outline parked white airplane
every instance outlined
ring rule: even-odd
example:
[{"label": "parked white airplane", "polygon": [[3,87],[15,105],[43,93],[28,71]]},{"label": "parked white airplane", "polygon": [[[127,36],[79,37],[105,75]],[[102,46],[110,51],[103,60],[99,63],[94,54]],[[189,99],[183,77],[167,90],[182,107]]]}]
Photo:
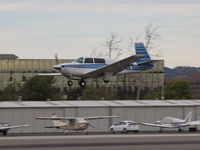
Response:
[{"label": "parked white airplane", "polygon": [[59,76],[63,75],[69,79],[68,84],[70,86],[74,85],[73,84],[72,80],[79,80],[79,85],[82,87],[86,86],[86,81],[84,81],[88,78],[100,78],[102,77],[104,82],[106,83],[110,81],[112,77],[113,76],[117,74],[128,73],[139,71],[144,71],[153,67],[153,61],[151,60],[149,55],[145,48],[143,43],[135,43],[135,45],[136,55],[134,55],[118,61],[110,59],[99,58],[93,57],[81,57],[75,60],[71,63],[66,63],[58,64],[58,60],[56,56],[56,59],[57,65],[53,66],[53,68],[58,70],[61,72],[59,73],[42,73],[37,75],[48,76]]},{"label": "parked white airplane", "polygon": [[[78,117],[80,118],[74,117],[57,117],[55,113],[53,113],[51,117],[36,117],[36,119],[47,120],[52,120],[53,122],[53,126],[47,126],[44,128],[54,128],[61,129],[65,131],[70,130],[81,131],[82,129],[82,131],[86,130],[89,126],[93,127],[90,123],[89,121],[91,120],[100,119],[105,119],[116,118],[119,116],[103,116],[87,117]],[[70,122],[64,122],[62,121],[67,121],[67,120]]]},{"label": "parked white airplane", "polygon": [[7,135],[8,131],[8,130],[16,128],[27,127],[28,125],[29,124],[21,125],[11,126],[7,123],[0,123],[0,133],[4,134],[2,135]]},{"label": "parked white airplane", "polygon": [[178,128],[179,133],[180,132],[183,130],[180,128],[187,126],[195,126],[200,125],[200,121],[191,121],[192,113],[193,112],[189,112],[184,120],[172,117],[164,117],[163,119],[159,120],[154,123],[139,123],[142,125],[150,126],[154,127],[158,127],[161,129],[158,131],[162,132],[163,130],[163,128]]}]

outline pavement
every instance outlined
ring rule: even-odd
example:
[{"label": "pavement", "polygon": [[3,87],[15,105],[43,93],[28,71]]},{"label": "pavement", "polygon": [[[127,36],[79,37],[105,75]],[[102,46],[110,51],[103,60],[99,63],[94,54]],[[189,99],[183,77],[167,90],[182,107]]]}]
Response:
[{"label": "pavement", "polygon": [[171,150],[175,149],[186,150],[190,149],[195,150],[200,150],[200,133],[174,133],[172,134],[113,134],[79,135],[42,135],[44,136],[37,135],[33,136],[29,135],[23,136],[0,136],[0,150],[6,149],[7,150],[56,150],[62,150],[66,149],[73,150],[102,150],[100,149],[107,150],[132,150],[136,149],[143,150]]}]

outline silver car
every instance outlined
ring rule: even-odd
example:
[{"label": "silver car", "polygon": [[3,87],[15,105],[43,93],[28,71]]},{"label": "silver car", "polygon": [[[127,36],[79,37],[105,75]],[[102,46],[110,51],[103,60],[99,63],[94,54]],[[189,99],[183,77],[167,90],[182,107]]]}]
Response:
[{"label": "silver car", "polygon": [[132,121],[122,121],[118,122],[110,127],[109,129],[111,133],[120,132],[122,133],[133,132],[137,133],[139,130],[139,125]]}]

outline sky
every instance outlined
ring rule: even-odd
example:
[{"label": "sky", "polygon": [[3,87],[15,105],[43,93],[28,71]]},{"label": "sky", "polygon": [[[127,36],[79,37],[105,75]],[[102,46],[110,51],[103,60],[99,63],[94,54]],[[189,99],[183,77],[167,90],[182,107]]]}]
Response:
[{"label": "sky", "polygon": [[[95,49],[99,52],[106,50],[106,47],[102,46],[112,33],[124,38],[124,42],[131,37],[134,39],[138,36],[140,36],[139,41],[145,42],[144,35],[144,27],[152,23],[157,27],[157,31],[162,38],[155,41],[156,48],[154,49],[155,53],[161,53],[161,57],[158,59],[164,59],[166,67],[187,66],[191,66],[200,67],[200,0],[0,0],[0,54],[14,54],[23,59],[54,59],[54,55],[57,54],[60,59],[72,59],[82,56],[89,56],[92,50]],[[125,44],[123,48],[124,54],[122,58],[129,55],[126,51],[126,47]]]}]

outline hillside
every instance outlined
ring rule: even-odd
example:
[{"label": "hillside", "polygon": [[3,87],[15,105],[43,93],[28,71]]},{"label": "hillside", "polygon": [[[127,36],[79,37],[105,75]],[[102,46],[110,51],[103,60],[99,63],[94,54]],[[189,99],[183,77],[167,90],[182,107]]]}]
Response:
[{"label": "hillside", "polygon": [[173,69],[166,67],[164,68],[165,74],[165,79],[181,78],[187,78],[191,75],[193,75],[200,74],[200,67],[189,67],[183,66],[179,66],[177,67],[176,67]]}]

